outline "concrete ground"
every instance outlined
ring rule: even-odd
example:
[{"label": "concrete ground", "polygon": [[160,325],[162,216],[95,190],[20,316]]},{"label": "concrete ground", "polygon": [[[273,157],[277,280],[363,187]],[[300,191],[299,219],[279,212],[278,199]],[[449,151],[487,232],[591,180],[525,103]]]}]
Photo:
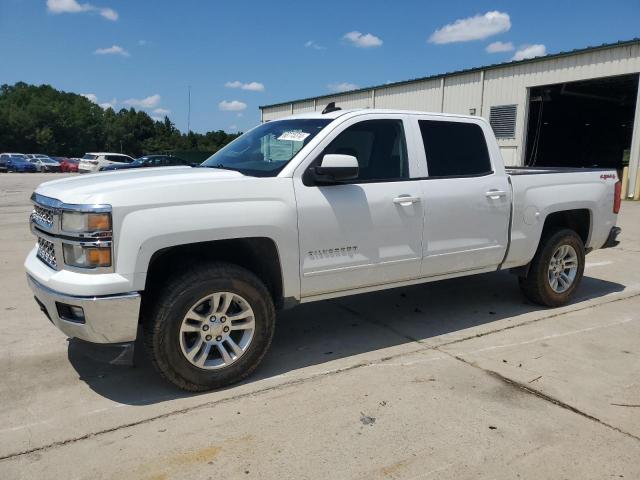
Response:
[{"label": "concrete ground", "polygon": [[572,305],[548,310],[525,302],[513,276],[503,273],[476,276],[303,306],[280,314],[274,343],[261,368],[247,382],[224,390],[196,395],[180,392],[158,378],[139,348],[136,368],[113,366],[99,361],[51,326],[37,308],[25,283],[22,261],[34,242],[28,231],[29,195],[38,183],[58,176],[51,174],[0,174],[0,478],[175,479],[260,478],[387,479],[640,478],[640,203],[625,203],[618,222],[623,228],[622,245],[588,255],[584,281]]}]

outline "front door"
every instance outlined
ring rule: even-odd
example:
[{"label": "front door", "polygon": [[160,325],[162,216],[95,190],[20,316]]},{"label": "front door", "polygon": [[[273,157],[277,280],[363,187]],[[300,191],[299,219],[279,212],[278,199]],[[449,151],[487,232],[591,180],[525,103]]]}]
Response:
[{"label": "front door", "polygon": [[308,175],[294,178],[299,222],[299,238],[301,254],[301,286],[302,296],[318,295],[419,277],[422,253],[423,211],[420,182],[411,179],[411,162],[405,138],[405,125],[401,118],[385,118],[358,121],[357,117],[345,123],[332,138],[327,140],[320,153],[309,168],[319,164],[323,154],[343,154],[356,156],[359,163],[359,178],[338,185],[318,186],[308,181]]}]

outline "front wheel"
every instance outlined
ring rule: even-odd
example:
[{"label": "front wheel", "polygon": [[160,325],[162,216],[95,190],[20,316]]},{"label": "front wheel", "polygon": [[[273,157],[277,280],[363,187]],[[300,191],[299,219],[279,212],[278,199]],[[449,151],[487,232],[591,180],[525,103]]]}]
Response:
[{"label": "front wheel", "polygon": [[585,258],[584,245],[581,238],[573,230],[563,229],[544,236],[533,259],[527,276],[519,278],[520,288],[528,299],[536,303],[551,307],[561,306],[569,302],[573,294],[580,283],[584,272]]},{"label": "front wheel", "polygon": [[273,336],[275,324],[275,310],[271,296],[264,284],[251,272],[235,265],[217,262],[211,262],[178,276],[151,297],[145,306],[144,339],[153,364],[162,375],[179,388],[190,391],[201,391],[223,387],[241,380],[254,371],[268,350]]}]

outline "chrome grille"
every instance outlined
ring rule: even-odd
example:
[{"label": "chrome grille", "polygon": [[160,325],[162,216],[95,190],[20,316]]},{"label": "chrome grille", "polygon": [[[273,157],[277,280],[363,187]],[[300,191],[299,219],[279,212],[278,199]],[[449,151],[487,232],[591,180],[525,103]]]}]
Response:
[{"label": "chrome grille", "polygon": [[43,226],[47,228],[52,228],[54,221],[54,211],[51,209],[49,209],[35,204],[32,216],[35,223],[39,225]]},{"label": "chrome grille", "polygon": [[55,245],[51,242],[41,237],[38,237],[38,250],[37,255],[41,260],[52,268],[57,269],[57,263],[55,253]]}]

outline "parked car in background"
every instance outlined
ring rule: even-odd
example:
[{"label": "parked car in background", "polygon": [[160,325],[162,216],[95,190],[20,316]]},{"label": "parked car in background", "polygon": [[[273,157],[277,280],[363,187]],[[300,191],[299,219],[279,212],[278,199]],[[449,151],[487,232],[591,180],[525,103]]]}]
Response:
[{"label": "parked car in background", "polygon": [[60,164],[56,161],[49,157],[44,155],[38,155],[33,158],[28,158],[28,161],[35,165],[38,172],[60,172]]},{"label": "parked car in background", "polygon": [[31,160],[36,159],[53,159],[53,158],[47,155],[43,154],[26,154],[25,156],[29,159]]},{"label": "parked car in background", "polygon": [[130,164],[135,160],[131,157],[123,154],[103,152],[89,152],[84,155],[80,161],[78,168],[79,173],[89,173],[98,172],[100,169],[109,165],[118,164]]},{"label": "parked car in background", "polygon": [[136,168],[154,167],[173,166],[188,166],[192,163],[177,157],[169,155],[146,155],[138,158],[134,161],[128,164],[117,164],[109,165],[100,169],[102,171],[118,170]]},{"label": "parked car in background", "polygon": [[60,171],[63,172],[78,172],[79,164],[80,160],[76,158],[64,158],[60,163]]},{"label": "parked car in background", "polygon": [[37,169],[36,165],[29,160],[21,156],[10,156],[6,161],[6,168],[7,172],[27,172],[36,173]]},{"label": "parked car in background", "polygon": [[6,172],[7,170],[7,161],[8,161],[10,157],[16,157],[24,159],[27,159],[27,156],[25,154],[17,153],[1,153],[0,156],[0,171],[2,171]]}]

